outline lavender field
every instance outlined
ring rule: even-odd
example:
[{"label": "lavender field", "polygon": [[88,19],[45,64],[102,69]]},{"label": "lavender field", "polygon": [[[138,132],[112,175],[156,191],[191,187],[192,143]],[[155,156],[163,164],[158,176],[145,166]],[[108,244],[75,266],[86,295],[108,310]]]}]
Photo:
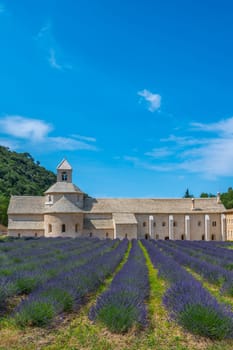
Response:
[{"label": "lavender field", "polygon": [[159,349],[233,349],[233,244],[228,242],[132,240],[101,240],[93,238],[85,239],[48,239],[18,239],[0,242],[0,349]]}]

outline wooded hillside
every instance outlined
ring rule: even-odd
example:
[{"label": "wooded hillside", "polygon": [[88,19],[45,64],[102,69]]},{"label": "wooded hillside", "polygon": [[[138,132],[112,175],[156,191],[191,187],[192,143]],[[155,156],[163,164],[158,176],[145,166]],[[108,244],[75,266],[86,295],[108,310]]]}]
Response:
[{"label": "wooded hillside", "polygon": [[0,223],[7,225],[7,214],[6,214],[9,201],[10,195],[42,195],[44,191],[48,189],[56,180],[56,175],[52,172],[47,170],[43,167],[41,167],[39,162],[34,160],[29,153],[19,153],[12,151],[5,147],[0,146]]}]

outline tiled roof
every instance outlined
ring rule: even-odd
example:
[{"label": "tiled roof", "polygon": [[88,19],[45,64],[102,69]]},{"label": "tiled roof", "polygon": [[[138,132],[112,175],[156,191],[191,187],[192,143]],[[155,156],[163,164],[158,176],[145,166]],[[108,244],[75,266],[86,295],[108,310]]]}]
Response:
[{"label": "tiled roof", "polygon": [[59,165],[58,164],[57,169],[72,170],[72,167],[71,166],[66,159],[63,159]]},{"label": "tiled roof", "polygon": [[46,213],[78,213],[83,211],[77,206],[69,200],[64,196],[63,195],[60,199],[51,206],[46,208],[44,211]]},{"label": "tiled roof", "polygon": [[8,209],[8,214],[43,214],[44,210],[44,203],[45,199],[44,196],[12,196],[10,200],[9,206]]},{"label": "tiled roof", "polygon": [[112,219],[85,219],[84,222],[84,229],[113,229],[113,223]]},{"label": "tiled roof", "polygon": [[63,193],[82,193],[82,191],[75,185],[71,183],[65,182],[65,181],[63,182],[57,182],[50,187],[45,193],[46,194]]},{"label": "tiled roof", "polygon": [[134,214],[128,213],[113,213],[113,218],[116,224],[137,224],[137,221]]},{"label": "tiled roof", "polygon": [[216,198],[195,198],[195,210],[192,210],[192,198],[170,199],[135,199],[122,198],[114,199],[97,199],[88,197],[90,198],[85,199],[85,206],[84,210],[93,213],[139,213],[137,214],[144,213],[195,213],[204,212],[208,213],[215,212],[222,212],[226,210],[223,204],[218,204]]}]

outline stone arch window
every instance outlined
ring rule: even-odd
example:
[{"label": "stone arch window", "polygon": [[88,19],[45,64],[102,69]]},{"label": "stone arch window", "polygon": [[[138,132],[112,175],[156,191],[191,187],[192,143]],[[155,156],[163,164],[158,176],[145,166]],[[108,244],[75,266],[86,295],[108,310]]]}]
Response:
[{"label": "stone arch window", "polygon": [[201,224],[201,221],[198,221],[198,225],[200,228]]},{"label": "stone arch window", "polygon": [[162,226],[165,227],[166,226],[166,222],[162,222]]},{"label": "stone arch window", "polygon": [[68,179],[68,177],[67,172],[62,172],[61,177],[62,181],[67,181]]},{"label": "stone arch window", "polygon": [[48,233],[51,233],[52,231],[52,225],[50,224],[48,224]]},{"label": "stone arch window", "polygon": [[143,222],[143,227],[146,227],[146,222]]},{"label": "stone arch window", "polygon": [[155,236],[156,241],[157,240],[159,239],[159,235],[157,233]]},{"label": "stone arch window", "polygon": [[126,240],[128,237],[127,232],[125,235]]},{"label": "stone arch window", "polygon": [[63,233],[66,232],[66,225],[64,224],[62,224],[61,229],[62,234]]},{"label": "stone arch window", "polygon": [[93,235],[91,231],[89,234],[89,237],[93,237],[91,236]]},{"label": "stone arch window", "polygon": [[216,227],[217,225],[216,221],[212,221],[212,227]]},{"label": "stone arch window", "polygon": [[181,236],[181,240],[184,240],[185,239],[185,235],[183,233]]},{"label": "stone arch window", "polygon": [[211,236],[211,240],[214,241],[215,239],[215,235],[213,233]]},{"label": "stone arch window", "polygon": [[203,242],[205,239],[205,235],[203,233],[202,238]]},{"label": "stone arch window", "polygon": [[156,222],[153,222],[153,227],[156,227]]},{"label": "stone arch window", "polygon": [[77,233],[79,228],[79,224],[77,222],[75,225],[75,232]]},{"label": "stone arch window", "polygon": [[175,227],[177,226],[177,222],[175,220],[173,223],[174,228]]},{"label": "stone arch window", "polygon": [[109,233],[107,231],[106,233],[106,238],[110,237],[109,236]]}]

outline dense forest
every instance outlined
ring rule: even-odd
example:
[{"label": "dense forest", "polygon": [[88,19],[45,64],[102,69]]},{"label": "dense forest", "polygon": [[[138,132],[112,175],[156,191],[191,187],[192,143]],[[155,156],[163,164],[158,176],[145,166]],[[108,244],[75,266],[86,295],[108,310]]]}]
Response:
[{"label": "dense forest", "polygon": [[0,146],[0,223],[7,225],[7,209],[9,202],[10,195],[42,195],[44,191],[56,181],[56,177],[54,173],[43,168],[38,161],[35,161],[29,153],[19,153],[12,151],[5,147]]}]

